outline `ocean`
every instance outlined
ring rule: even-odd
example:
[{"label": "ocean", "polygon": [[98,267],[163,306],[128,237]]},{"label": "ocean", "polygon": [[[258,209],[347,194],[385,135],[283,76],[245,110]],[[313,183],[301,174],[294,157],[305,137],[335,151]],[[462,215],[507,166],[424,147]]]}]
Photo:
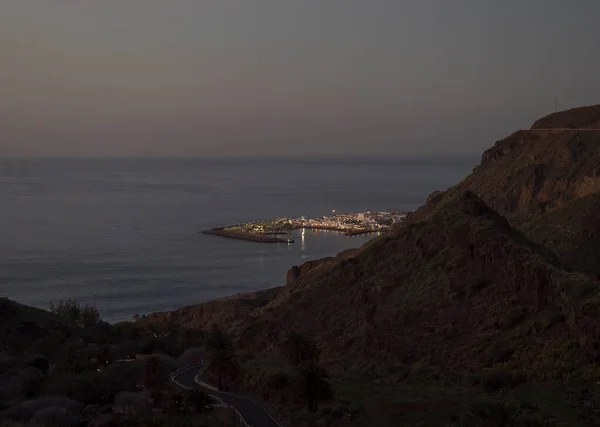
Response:
[{"label": "ocean", "polygon": [[97,306],[105,320],[112,322],[130,319],[133,315],[168,310],[229,295],[284,285],[287,269],[305,261],[334,255],[346,249],[359,247],[374,235],[348,237],[336,232],[296,231],[294,244],[267,244],[242,241],[200,234],[200,230],[244,221],[286,216],[290,217],[324,215],[332,212],[359,212],[369,210],[412,210],[421,205],[431,191],[449,187],[464,178],[478,162],[478,156],[439,157],[337,158],[189,159],[0,159],[0,295],[35,307],[48,308],[50,301],[70,298]]}]

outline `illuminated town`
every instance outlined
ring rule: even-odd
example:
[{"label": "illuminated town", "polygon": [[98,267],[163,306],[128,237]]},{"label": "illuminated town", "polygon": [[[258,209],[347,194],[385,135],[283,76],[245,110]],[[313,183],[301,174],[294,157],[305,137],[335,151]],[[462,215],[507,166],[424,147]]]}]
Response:
[{"label": "illuminated town", "polygon": [[334,211],[329,215],[312,218],[280,218],[268,220],[249,222],[205,231],[204,234],[211,234],[234,238],[270,243],[288,242],[293,243],[291,239],[285,239],[276,236],[288,235],[294,229],[308,229],[336,231],[351,235],[386,231],[396,224],[400,223],[406,216],[406,212],[393,212],[385,211],[373,212],[369,211],[358,213],[338,213]]}]

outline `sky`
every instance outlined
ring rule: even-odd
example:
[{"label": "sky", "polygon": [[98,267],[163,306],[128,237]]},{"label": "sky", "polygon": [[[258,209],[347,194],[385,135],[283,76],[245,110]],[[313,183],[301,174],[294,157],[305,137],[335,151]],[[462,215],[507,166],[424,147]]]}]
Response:
[{"label": "sky", "polygon": [[519,128],[527,128],[536,119],[555,110],[600,103],[600,0],[93,0],[1,0],[0,5],[0,157],[158,156],[375,155],[452,154],[479,153]]}]

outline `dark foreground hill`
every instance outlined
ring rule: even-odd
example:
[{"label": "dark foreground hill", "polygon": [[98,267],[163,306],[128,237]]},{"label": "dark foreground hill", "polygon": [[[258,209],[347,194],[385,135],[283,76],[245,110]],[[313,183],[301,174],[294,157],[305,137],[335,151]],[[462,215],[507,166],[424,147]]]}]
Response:
[{"label": "dark foreground hill", "polygon": [[46,338],[53,333],[63,333],[68,332],[69,326],[56,316],[47,311],[23,305],[4,298],[0,298],[0,351],[15,352],[22,352],[34,344]]}]

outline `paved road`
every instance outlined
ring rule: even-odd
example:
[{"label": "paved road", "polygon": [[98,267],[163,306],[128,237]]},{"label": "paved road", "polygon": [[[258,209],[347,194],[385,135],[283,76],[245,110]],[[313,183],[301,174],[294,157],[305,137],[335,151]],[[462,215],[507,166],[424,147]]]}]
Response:
[{"label": "paved road", "polygon": [[235,408],[244,419],[248,426],[253,427],[282,427],[279,423],[275,421],[265,408],[250,399],[237,395],[218,391],[209,386],[200,385],[195,382],[194,378],[198,373],[199,369],[203,364],[199,364],[191,365],[180,370],[173,374],[172,379],[179,386],[186,389],[200,389],[213,396],[221,400],[225,403]]}]

